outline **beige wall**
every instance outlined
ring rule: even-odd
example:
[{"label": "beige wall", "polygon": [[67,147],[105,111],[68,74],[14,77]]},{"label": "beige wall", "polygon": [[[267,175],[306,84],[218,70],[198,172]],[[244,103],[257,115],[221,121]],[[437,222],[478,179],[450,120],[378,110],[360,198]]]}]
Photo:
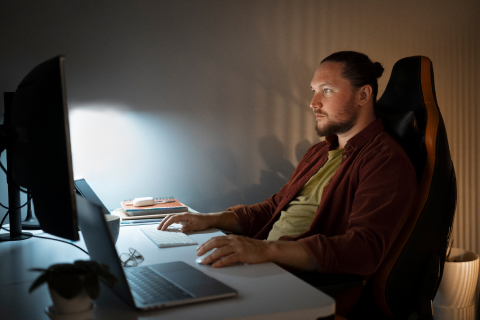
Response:
[{"label": "beige wall", "polygon": [[[109,208],[114,210],[120,200],[140,196],[174,195],[201,211],[221,210],[229,205],[261,201],[282,186],[307,147],[318,140],[313,129],[313,118],[309,108],[311,76],[320,60],[332,52],[346,49],[364,52],[384,65],[386,71],[380,82],[380,94],[384,89],[394,62],[408,55],[426,55],[433,61],[438,102],[444,117],[457,175],[459,196],[454,235],[456,246],[480,252],[480,222],[477,218],[480,173],[476,166],[480,155],[480,130],[476,124],[479,117],[478,107],[480,11],[479,1],[387,1],[383,0],[355,1],[224,1],[74,1],[46,0],[40,2],[4,0],[0,4],[0,91],[12,91],[26,73],[36,64],[59,53],[67,55],[67,80],[75,177],[85,177]],[[2,181],[0,200],[5,203],[5,185]]]},{"label": "beige wall", "polygon": [[[480,173],[478,167],[480,159],[480,130],[478,124],[480,117],[479,91],[480,87],[479,64],[480,44],[480,2],[474,1],[311,1],[305,11],[309,13],[303,17],[310,21],[307,29],[302,32],[307,36],[304,42],[312,46],[304,55],[309,64],[313,68],[316,58],[337,50],[352,49],[367,53],[374,59],[382,63],[387,70],[380,82],[379,96],[384,89],[394,62],[400,58],[412,55],[425,55],[431,59],[434,67],[437,99],[445,122],[458,183],[458,201],[453,236],[456,246],[480,252],[480,200]],[[292,22],[293,29],[301,27],[303,19],[299,17],[296,24]]]}]

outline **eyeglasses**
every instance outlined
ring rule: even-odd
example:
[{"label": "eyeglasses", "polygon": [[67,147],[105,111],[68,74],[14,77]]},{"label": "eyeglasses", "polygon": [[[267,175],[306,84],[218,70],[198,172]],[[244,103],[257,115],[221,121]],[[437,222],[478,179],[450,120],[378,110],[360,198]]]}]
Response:
[{"label": "eyeglasses", "polygon": [[143,256],[140,252],[133,248],[129,248],[129,253],[123,253],[120,255],[120,259],[123,267],[135,267],[137,266],[144,261],[144,257]]}]

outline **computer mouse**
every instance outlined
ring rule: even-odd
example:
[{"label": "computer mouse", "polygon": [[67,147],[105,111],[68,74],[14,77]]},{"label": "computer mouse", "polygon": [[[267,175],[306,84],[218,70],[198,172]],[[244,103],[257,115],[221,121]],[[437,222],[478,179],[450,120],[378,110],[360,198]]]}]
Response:
[{"label": "computer mouse", "polygon": [[[202,263],[204,258],[211,254],[214,251],[210,251],[205,254],[197,258],[195,261],[197,264],[204,264]],[[213,262],[209,263],[210,266],[212,264],[216,261],[211,261]]]},{"label": "computer mouse", "polygon": [[135,198],[133,201],[133,205],[138,207],[145,206],[150,206],[154,204],[154,200],[153,197],[145,197],[141,198]]}]

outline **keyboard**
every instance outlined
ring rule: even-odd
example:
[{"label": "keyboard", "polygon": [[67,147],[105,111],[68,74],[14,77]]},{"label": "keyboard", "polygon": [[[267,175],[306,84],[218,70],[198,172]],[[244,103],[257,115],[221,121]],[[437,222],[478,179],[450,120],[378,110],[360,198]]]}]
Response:
[{"label": "keyboard", "polygon": [[134,294],[138,295],[143,302],[147,304],[152,304],[169,301],[174,301],[186,299],[192,297],[192,295],[170,282],[154,271],[149,268],[125,268],[125,273],[129,284]]},{"label": "keyboard", "polygon": [[197,242],[185,234],[180,232],[178,228],[170,228],[164,231],[157,230],[157,225],[151,225],[140,228],[141,230],[157,247],[162,248],[171,247],[192,245],[196,245]]}]

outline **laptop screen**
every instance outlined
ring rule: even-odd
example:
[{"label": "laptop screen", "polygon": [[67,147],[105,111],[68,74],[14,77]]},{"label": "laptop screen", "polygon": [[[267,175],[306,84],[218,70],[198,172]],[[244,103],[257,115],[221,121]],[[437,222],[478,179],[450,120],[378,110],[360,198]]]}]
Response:
[{"label": "laptop screen", "polygon": [[74,181],[75,185],[75,189],[77,193],[91,202],[95,203],[96,204],[104,209],[104,214],[110,214],[110,210],[106,207],[88,184],[85,179],[78,179]]}]

